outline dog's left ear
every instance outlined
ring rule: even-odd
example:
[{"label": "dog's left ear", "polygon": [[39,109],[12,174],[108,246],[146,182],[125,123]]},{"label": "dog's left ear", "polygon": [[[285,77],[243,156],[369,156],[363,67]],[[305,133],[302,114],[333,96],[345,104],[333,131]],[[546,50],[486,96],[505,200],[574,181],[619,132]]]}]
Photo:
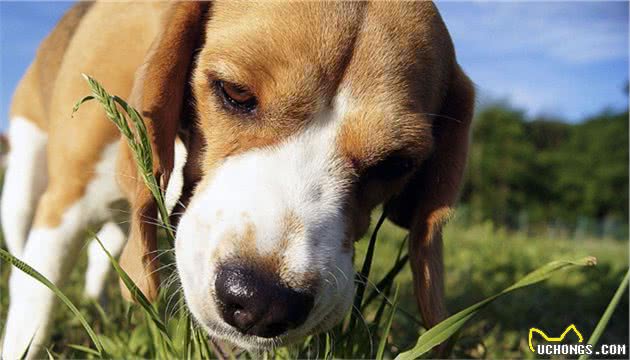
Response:
[{"label": "dog's left ear", "polygon": [[[208,3],[193,1],[187,2],[173,2],[166,10],[160,26],[161,30],[154,40],[145,57],[143,65],[138,69],[130,97],[130,103],[140,111],[145,121],[153,154],[153,173],[165,189],[173,169],[175,140],[179,127],[185,100],[185,92],[193,62],[195,49],[199,47],[203,37],[204,21],[209,7]],[[156,230],[157,214],[157,205],[152,195],[139,174],[130,149],[122,140],[120,153],[118,159],[118,180],[131,204],[132,209],[130,234],[126,245],[120,258],[120,264],[144,294],[150,301],[157,297],[159,285]],[[128,300],[133,300],[125,286],[121,284],[122,293]]]},{"label": "dog's left ear", "polygon": [[442,244],[441,231],[442,227],[452,213],[452,208],[458,197],[460,186],[465,168],[469,141],[469,130],[474,108],[474,86],[458,65],[454,64],[445,98],[441,110],[433,119],[433,131],[434,145],[432,153],[401,193],[387,204],[389,216],[394,222],[410,230],[409,251],[415,294],[426,327],[430,328],[444,319],[447,313],[444,305]]}]

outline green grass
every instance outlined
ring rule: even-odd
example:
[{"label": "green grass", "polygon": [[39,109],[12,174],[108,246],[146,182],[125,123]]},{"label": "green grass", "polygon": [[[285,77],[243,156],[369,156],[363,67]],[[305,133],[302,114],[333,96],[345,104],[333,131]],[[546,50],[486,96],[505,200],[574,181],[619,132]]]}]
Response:
[{"label": "green grass", "polygon": [[[363,280],[369,273],[369,281],[360,280],[354,300],[355,308],[342,323],[327,333],[307,338],[303,343],[262,354],[249,354],[228,348],[228,356],[242,358],[316,358],[320,357],[377,358],[425,356],[432,347],[456,334],[457,341],[451,341],[454,357],[522,358],[533,357],[527,347],[527,334],[530,327],[545,329],[549,333],[557,333],[572,323],[594,342],[599,338],[601,343],[628,343],[628,299],[622,287],[610,301],[627,269],[627,244],[602,240],[577,242],[564,239],[533,238],[494,229],[488,224],[465,228],[457,224],[457,218],[445,231],[448,306],[455,314],[429,331],[423,331],[415,306],[409,270],[394,271],[405,257],[405,232],[386,222],[377,237],[375,232],[357,246],[356,266]],[[106,291],[108,302],[102,305],[81,299],[81,278],[85,264],[85,254],[62,293],[51,284],[47,284],[73,312],[55,311],[53,335],[47,351],[50,357],[177,358],[205,358],[213,356],[212,346],[184,309],[182,295],[175,289],[166,287],[156,305],[149,304],[112,257],[113,266],[141,305],[131,305],[123,302],[113,277]],[[126,138],[135,155],[139,173],[158,201],[161,213],[165,213],[162,194],[152,173],[151,150],[141,116],[120,98],[110,96],[95,80],[85,77],[94,94],[81,100],[75,107],[88,100],[97,99],[104,107],[106,113]],[[1,258],[37,278],[39,274],[1,250]],[[559,269],[593,264],[586,254],[598,257],[600,266],[556,273]],[[0,272],[0,291],[5,294],[9,268],[5,265]],[[6,312],[8,304],[6,295],[0,299],[2,312]],[[534,284],[514,295],[504,296],[513,291]],[[173,233],[164,235],[170,244]],[[575,261],[558,260],[583,258]],[[378,293],[374,284],[380,284]]]},{"label": "green grass", "polygon": [[[446,290],[449,310],[453,313],[502,290],[530,271],[554,259],[579,257],[589,254],[598,257],[598,266],[557,273],[550,280],[501,299],[480,312],[460,334],[452,355],[457,358],[534,358],[528,349],[527,338],[529,327],[537,327],[551,334],[559,333],[571,323],[575,323],[586,339],[590,336],[626,271],[628,247],[626,243],[606,240],[575,241],[566,239],[531,238],[494,229],[487,224],[466,228],[460,227],[456,220],[445,229]],[[98,335],[107,353],[115,358],[134,356],[139,357],[154,357],[159,349],[152,326],[137,305],[129,305],[120,296],[115,275],[112,271],[106,292],[107,302],[100,311],[98,305],[82,298],[83,273],[87,255],[83,254],[64,291],[80,310]],[[407,265],[396,278],[399,289],[397,310],[393,316],[390,333],[382,350],[387,358],[413,347],[422,331],[411,285],[411,275]],[[78,319],[70,311],[61,307],[56,313],[49,351],[56,357],[71,358],[85,358],[86,353],[68,346],[74,344],[95,348]],[[404,235],[403,231],[386,222],[380,232],[369,285],[376,283],[390,268],[398,252]],[[626,292],[601,337],[600,343],[628,343],[628,297]],[[326,352],[325,336],[320,336],[320,344],[312,343],[309,350],[294,348],[291,353],[313,358]],[[373,358],[379,349],[379,331],[386,329],[391,309],[388,305],[378,328],[369,328],[373,340]],[[185,323],[179,315],[167,316],[167,328],[182,337]],[[358,244],[355,259],[359,270],[369,239],[365,238]],[[0,268],[0,293],[5,294],[10,266]],[[378,301],[365,311],[365,320],[369,325],[378,311]],[[368,333],[363,322],[359,321],[356,328],[356,336],[365,339]],[[0,300],[0,319],[4,319],[9,299],[3,295]],[[167,313],[167,301],[162,301],[157,311],[162,315]],[[168,314],[181,305],[171,302],[168,306]],[[367,286],[367,294],[373,289],[372,285]],[[389,297],[394,300],[394,288]]]},{"label": "green grass", "polygon": [[[480,313],[461,333],[453,351],[453,356],[457,358],[531,358],[533,354],[528,349],[527,338],[529,327],[538,327],[552,334],[562,332],[569,324],[574,323],[586,338],[590,336],[628,268],[628,243],[612,240],[597,239],[580,241],[565,239],[538,237],[534,238],[493,228],[490,223],[467,227],[458,224],[457,217],[444,229],[447,308],[453,313],[499,292],[539,266],[557,259],[578,258],[588,255],[596,256],[598,266],[557,273],[549,280],[498,300]],[[399,312],[393,322],[390,349],[393,353],[409,348],[416,342],[418,333],[409,329],[418,329],[416,322],[418,318],[411,286],[411,273],[407,264],[397,279],[401,286]],[[376,274],[383,274],[389,267],[404,232],[387,222],[382,229],[372,272]],[[628,343],[628,296],[626,291],[599,343]],[[365,246],[364,241],[357,247],[357,258],[362,259]],[[414,320],[403,313],[414,314]]]}]

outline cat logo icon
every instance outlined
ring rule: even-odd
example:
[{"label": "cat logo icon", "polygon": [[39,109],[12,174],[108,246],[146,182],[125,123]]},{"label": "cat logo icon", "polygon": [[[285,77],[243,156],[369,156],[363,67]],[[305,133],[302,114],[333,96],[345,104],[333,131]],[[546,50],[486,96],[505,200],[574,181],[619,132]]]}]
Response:
[{"label": "cat logo icon", "polygon": [[550,337],[541,330],[537,328],[530,328],[529,332],[528,341],[530,350],[534,353],[536,352],[532,343],[532,338],[534,333],[540,334],[545,341],[550,342],[559,342],[563,341],[566,335],[571,331],[572,331],[576,334],[578,338],[578,342],[583,343],[583,337],[574,324],[569,325],[559,337]]}]

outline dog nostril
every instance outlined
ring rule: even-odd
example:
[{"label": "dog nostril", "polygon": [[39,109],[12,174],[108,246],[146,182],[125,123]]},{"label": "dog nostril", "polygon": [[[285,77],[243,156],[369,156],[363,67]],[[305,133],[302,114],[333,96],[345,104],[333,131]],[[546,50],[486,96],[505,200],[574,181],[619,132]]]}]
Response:
[{"label": "dog nostril", "polygon": [[216,299],[222,316],[226,323],[236,328],[241,333],[269,338],[280,335],[289,329],[298,327],[305,322],[313,306],[313,297],[309,294],[295,291],[271,279],[271,277],[246,267],[240,266],[225,266],[220,269],[215,282]]},{"label": "dog nostril", "polygon": [[253,326],[256,320],[252,313],[242,309],[238,309],[233,312],[233,322],[234,322],[233,326],[236,326],[239,330],[246,331]]},{"label": "dog nostril", "polygon": [[229,324],[235,327],[240,331],[245,332],[254,324],[259,320],[266,305],[258,302],[256,298],[260,296],[258,287],[252,273],[243,268],[237,267],[221,268],[215,283],[215,289],[217,298],[223,319]]},{"label": "dog nostril", "polygon": [[288,327],[289,329],[288,323],[284,323],[276,322],[277,323],[272,323],[266,326],[266,327],[265,331],[269,334],[281,334],[288,330]]}]

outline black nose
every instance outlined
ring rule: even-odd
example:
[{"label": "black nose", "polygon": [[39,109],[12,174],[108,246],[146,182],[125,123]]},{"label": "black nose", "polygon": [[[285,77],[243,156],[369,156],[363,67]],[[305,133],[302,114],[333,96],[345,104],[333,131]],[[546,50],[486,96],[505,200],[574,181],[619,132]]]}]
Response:
[{"label": "black nose", "polygon": [[296,328],[304,322],[313,306],[313,296],[307,293],[296,291],[280,283],[261,271],[242,266],[231,265],[220,268],[215,282],[216,294],[221,315],[226,322],[245,334],[253,335],[268,338],[277,336],[292,328]]}]

